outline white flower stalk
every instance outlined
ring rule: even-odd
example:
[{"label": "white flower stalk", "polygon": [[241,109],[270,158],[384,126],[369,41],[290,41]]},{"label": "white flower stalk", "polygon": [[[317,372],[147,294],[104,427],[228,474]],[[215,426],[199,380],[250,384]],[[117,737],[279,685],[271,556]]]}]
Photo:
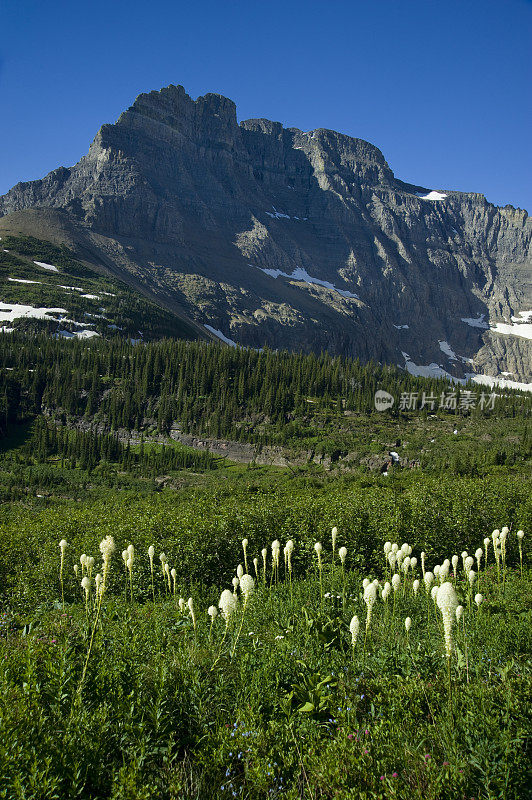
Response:
[{"label": "white flower stalk", "polygon": [[354,652],[356,644],[357,638],[359,633],[360,625],[359,619],[357,615],[354,615],[350,622],[349,629],[351,634],[352,646]]},{"label": "white flower stalk", "polygon": [[148,553],[150,564],[151,581],[152,589],[152,596],[153,602],[155,602],[154,589],[154,563],[155,547],[151,544],[148,549]]},{"label": "white flower stalk", "polygon": [[388,542],[385,542],[383,549],[383,550],[386,557],[391,550],[392,546],[391,542],[387,541]]},{"label": "white flower stalk", "polygon": [[448,562],[444,561],[440,568],[439,572],[438,573],[438,579],[440,584],[441,584],[447,580],[449,571],[449,567]]},{"label": "white flower stalk", "polygon": [[90,593],[91,583],[90,577],[86,576],[82,578],[81,582],[81,586],[85,594],[85,599],[87,605],[89,597]]},{"label": "white flower stalk", "polygon": [[410,555],[411,549],[407,542],[403,543],[400,549],[404,554],[404,556],[406,556]]},{"label": "white flower stalk", "polygon": [[524,531],[522,530],[518,530],[516,535],[517,537],[519,551],[520,559],[520,569],[521,579],[522,577],[522,544],[524,536]]},{"label": "white flower stalk", "polygon": [[415,598],[417,596],[420,585],[420,583],[419,579],[415,579],[413,583],[413,592]]},{"label": "white flower stalk", "polygon": [[410,567],[410,557],[406,556],[401,566],[403,571],[405,575],[406,578]]},{"label": "white flower stalk", "polygon": [[484,545],[485,566],[485,571],[487,571],[488,556],[488,552],[490,541],[489,537],[485,537],[483,541]]},{"label": "white flower stalk", "polygon": [[367,637],[370,626],[373,606],[375,604],[377,596],[377,591],[376,587],[372,582],[364,589],[364,602],[365,602],[367,611],[366,616],[366,621],[364,645],[363,660],[365,657],[365,653]]},{"label": "white flower stalk", "polygon": [[261,553],[263,561],[263,571],[264,583],[266,583],[267,565],[267,548],[262,548]]},{"label": "white flower stalk", "polygon": [[254,591],[255,586],[255,582],[252,576],[246,573],[240,578],[240,589],[244,597],[244,607]]},{"label": "white flower stalk", "polygon": [[185,613],[184,612],[186,608],[186,603],[184,599],[185,598],[180,597],[178,601],[178,606],[181,613]]},{"label": "white flower stalk", "polygon": [[343,546],[339,548],[338,553],[342,566],[343,567],[345,566],[345,562],[347,554],[347,547]]},{"label": "white flower stalk", "polygon": [[499,529],[495,529],[492,533],[491,538],[492,538],[492,542],[494,553],[495,556],[496,554],[496,550],[497,550],[500,533]]},{"label": "white flower stalk", "polygon": [[422,573],[424,579],[425,573],[425,561],[426,555],[424,551],[422,551],[421,554],[421,561]]},{"label": "white flower stalk", "polygon": [[395,553],[397,553],[399,549],[399,547],[397,543],[393,543],[392,546],[391,551]]},{"label": "white flower stalk", "polygon": [[474,570],[470,570],[468,574],[468,579],[470,587],[472,588],[475,582],[477,575],[476,577],[476,573]]},{"label": "white flower stalk", "polygon": [[367,578],[365,578],[362,583],[362,586],[365,591],[366,587],[370,584],[370,580]]},{"label": "white flower stalk", "polygon": [[274,540],[271,545],[272,553],[272,559],[275,573],[277,577],[277,572],[279,567],[280,551],[281,546],[279,540]]},{"label": "white flower stalk", "polygon": [[391,583],[387,581],[384,585],[381,592],[382,600],[386,603],[389,596],[392,590]]},{"label": "white flower stalk", "polygon": [[336,550],[337,535],[338,531],[337,526],[333,527],[331,533],[332,548],[332,552],[333,564]]},{"label": "white flower stalk", "polygon": [[236,573],[238,578],[240,579],[243,575],[244,573],[244,569],[241,563],[237,567]]},{"label": "white flower stalk", "polygon": [[453,586],[450,582],[446,582],[439,587],[436,598],[436,603],[442,615],[446,655],[449,660],[451,656],[453,643],[452,638],[452,626],[458,604],[458,600]]},{"label": "white flower stalk", "polygon": [[59,543],[60,553],[60,577],[62,600],[62,606],[64,612],[64,595],[63,572],[65,552],[67,548],[68,544],[66,540],[62,539]]},{"label": "white flower stalk", "polygon": [[475,556],[477,563],[477,570],[480,576],[481,566],[481,561],[483,554],[482,548],[479,547],[475,552]]},{"label": "white flower stalk", "polygon": [[474,599],[478,609],[480,609],[480,607],[484,599],[482,594],[480,593],[476,593]]},{"label": "white flower stalk", "polygon": [[404,622],[406,631],[407,633],[408,634],[411,628],[412,621],[410,617],[406,617]]},{"label": "white flower stalk", "polygon": [[431,590],[431,597],[434,602],[435,603],[436,603],[436,599],[440,586],[436,585],[434,585]]},{"label": "white flower stalk", "polygon": [[86,562],[87,556],[84,552],[80,557],[80,562],[82,569],[82,575],[84,575],[86,568]]},{"label": "white flower stalk", "polygon": [[214,622],[214,620],[218,614],[218,610],[216,606],[212,605],[208,607],[207,613],[210,618],[209,637],[209,642],[212,638],[212,629]]},{"label": "white flower stalk", "polygon": [[127,549],[124,549],[121,554],[124,565],[124,567],[127,571],[128,552]]},{"label": "white flower stalk", "polygon": [[88,576],[90,577],[92,576],[92,572],[94,567],[95,560],[96,559],[92,556],[86,558],[86,564]]},{"label": "white flower stalk", "polygon": [[233,592],[236,597],[236,595],[237,589],[239,585],[240,581],[238,577],[234,576],[232,580],[233,588]]},{"label": "white flower stalk", "polygon": [[162,552],[159,554],[159,558],[161,565],[162,576],[165,583],[165,590],[166,588],[166,578],[165,565],[167,561],[166,553]]},{"label": "white flower stalk", "polygon": [[434,578],[437,579],[439,575],[441,567],[441,565],[438,565],[438,564],[434,566],[433,571]]},{"label": "white flower stalk", "polygon": [[423,581],[427,592],[427,594],[430,590],[431,584],[432,584],[434,580],[434,576],[432,572],[428,571],[424,573]]},{"label": "white flower stalk", "polygon": [[231,617],[235,612],[237,608],[237,600],[234,595],[230,590],[226,589],[222,591],[219,601],[220,612],[226,623],[226,629],[228,625]]},{"label": "white flower stalk", "polygon": [[322,570],[322,546],[320,542],[316,542],[314,545],[314,549],[316,553],[318,561],[319,578],[320,588],[320,607],[323,599],[323,593]]},{"label": "white flower stalk", "polygon": [[464,571],[467,576],[468,573],[472,568],[475,562],[475,560],[472,556],[468,556],[465,560],[464,565]]},{"label": "white flower stalk", "polygon": [[463,615],[464,609],[462,605],[458,605],[455,611],[455,616],[458,624]]},{"label": "white flower stalk", "polygon": [[501,529],[500,536],[501,557],[502,559],[503,569],[505,569],[506,563],[506,542],[507,536],[509,532],[509,528],[505,526]]},{"label": "white flower stalk", "polygon": [[459,556],[455,554],[456,555],[453,555],[451,560],[453,571],[454,578],[458,577],[457,576],[458,567],[459,561]]},{"label": "white flower stalk", "polygon": [[170,594],[171,592],[171,577],[169,563],[165,561],[164,567],[164,571],[167,583],[168,591]]},{"label": "white flower stalk", "polygon": [[75,577],[78,578],[79,574],[79,566],[78,564],[74,564],[73,569],[74,569]]},{"label": "white flower stalk", "polygon": [[176,595],[176,578],[177,574],[175,568],[172,568],[170,572],[172,580],[172,586],[174,598]]},{"label": "white flower stalk", "polygon": [[103,593],[103,579],[101,574],[99,573],[98,572],[95,578],[96,596],[99,600],[100,599]]},{"label": "white flower stalk", "polygon": [[112,555],[115,550],[115,545],[114,538],[108,534],[100,543],[99,547],[102,554],[103,562],[102,588],[101,593],[102,597],[106,588],[108,575],[110,568],[110,564]]},{"label": "white flower stalk", "polygon": [[396,563],[399,569],[405,556],[404,552],[402,550],[398,550],[396,554]]},{"label": "white flower stalk", "polygon": [[418,563],[417,557],[411,557],[410,560],[410,568],[412,572],[413,573],[414,573]]},{"label": "white flower stalk", "polygon": [[463,569],[464,573],[467,573],[465,562],[465,561],[468,556],[468,552],[464,550],[461,554],[462,561],[463,565]]},{"label": "white flower stalk", "polygon": [[196,618],[193,599],[192,597],[189,597],[187,604],[191,619],[192,619],[193,627],[195,633],[196,630]]},{"label": "white flower stalk", "polygon": [[401,583],[401,579],[399,574],[395,573],[392,578],[391,584],[394,592],[397,592],[400,587]]},{"label": "white flower stalk", "polygon": [[388,555],[388,562],[392,571],[395,569],[396,561],[396,554],[392,551],[390,551]]},{"label": "white flower stalk", "polygon": [[294,549],[294,543],[291,539],[287,541],[285,547],[287,568],[291,582],[292,574],[292,556]]},{"label": "white flower stalk", "polygon": [[245,572],[249,571],[248,570],[247,553],[248,541],[247,537],[242,540],[242,544],[244,559]]},{"label": "white flower stalk", "polygon": [[255,557],[253,560],[253,563],[256,576],[257,580],[259,579],[259,562],[258,558]]}]

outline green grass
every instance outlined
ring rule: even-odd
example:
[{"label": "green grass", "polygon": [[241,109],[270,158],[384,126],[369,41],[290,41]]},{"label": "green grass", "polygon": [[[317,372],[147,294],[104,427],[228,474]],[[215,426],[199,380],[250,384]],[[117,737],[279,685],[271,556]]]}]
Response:
[{"label": "green grass", "polygon": [[[55,594],[22,615],[5,614],[0,648],[1,716],[0,739],[0,798],[31,798],[245,798],[450,798],[524,798],[530,781],[531,607],[530,572],[508,571],[503,590],[491,569],[479,581],[485,600],[480,610],[468,608],[466,587],[460,571],[456,589],[466,609],[462,628],[454,627],[455,648],[451,661],[451,695],[439,613],[422,589],[414,598],[410,579],[394,603],[377,600],[364,649],[365,610],[361,583],[366,571],[347,570],[345,585],[340,567],[325,556],[324,598],[313,567],[291,583],[281,567],[281,582],[271,585],[269,562],[266,586],[259,580],[244,615],[242,601],[227,627],[220,616],[211,628],[206,606],[217,603],[220,588],[200,586],[180,576],[175,597],[165,588],[156,551],[154,604],[146,548],[138,548],[133,570],[134,601],[124,599],[125,578],[118,547],[112,562],[112,592],[104,596],[97,624],[93,593],[87,617],[80,590],[73,587],[71,563],[79,557],[76,547],[68,547],[65,566],[68,601],[63,612],[58,591],[58,529],[54,557],[46,560],[46,574]],[[180,612],[177,598],[193,596],[197,623],[194,629],[188,609]],[[355,612],[363,626],[353,651],[348,625]],[[403,622],[408,614],[414,620],[408,639]],[[82,676],[93,631],[94,637],[84,681]],[[303,557],[296,546],[297,562],[312,559],[311,550]],[[175,550],[169,563],[179,564],[179,550]],[[97,546],[89,551],[100,561]]]}]

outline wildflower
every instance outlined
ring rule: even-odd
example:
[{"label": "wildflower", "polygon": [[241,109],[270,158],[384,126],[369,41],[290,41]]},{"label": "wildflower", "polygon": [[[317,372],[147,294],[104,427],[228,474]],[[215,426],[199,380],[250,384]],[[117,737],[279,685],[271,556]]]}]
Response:
[{"label": "wildflower", "polygon": [[238,577],[233,577],[232,581],[233,587],[233,591],[235,595],[236,593],[236,591],[239,585],[240,581]]},{"label": "wildflower", "polygon": [[99,546],[103,559],[103,568],[102,585],[101,596],[105,591],[107,578],[110,567],[111,556],[115,549],[115,543],[112,536],[108,535],[101,541]]},{"label": "wildflower", "polygon": [[322,546],[320,542],[316,542],[314,545],[314,549],[317,555],[318,555],[318,559],[320,559],[322,551]]},{"label": "wildflower", "polygon": [[434,576],[432,572],[428,571],[424,573],[424,579],[423,577],[425,587],[427,592],[428,592],[434,579]]},{"label": "wildflower", "polygon": [[247,572],[248,567],[247,560],[247,554],[248,540],[249,539],[245,538],[242,541],[242,545],[244,557],[245,571]]},{"label": "wildflower", "polygon": [[196,619],[194,605],[192,596],[188,598],[187,605],[189,610],[193,625],[194,631],[196,628]]},{"label": "wildflower", "polygon": [[352,639],[352,645],[354,649],[360,628],[360,623],[357,615],[354,615],[351,620],[349,627]]},{"label": "wildflower", "polygon": [[410,617],[407,617],[405,620],[405,628],[407,632],[407,634],[410,630],[412,622]]},{"label": "wildflower", "polygon": [[422,551],[420,555],[421,559],[422,570],[423,578],[425,575],[425,561],[426,555],[424,551]]},{"label": "wildflower", "polygon": [[186,607],[186,602],[185,604],[184,598],[180,597],[178,601],[178,604],[180,612],[183,613]]},{"label": "wildflower", "polygon": [[87,603],[89,597],[91,582],[90,577],[86,576],[82,578],[81,582],[81,586],[85,593],[85,598]]},{"label": "wildflower", "polygon": [[436,597],[440,587],[437,585],[436,585],[432,587],[431,592],[431,597],[436,603]]},{"label": "wildflower", "polygon": [[347,554],[347,550],[346,547],[342,546],[341,548],[340,546],[338,553],[342,566],[344,566]]},{"label": "wildflower", "polygon": [[524,536],[524,531],[522,530],[518,530],[516,536],[517,536],[518,544],[520,559],[520,567],[521,579],[522,577],[522,543]]},{"label": "wildflower", "polygon": [[280,549],[280,543],[277,539],[272,542],[271,548],[272,550],[272,558],[275,571],[278,570],[279,563]]},{"label": "wildflower", "polygon": [[417,578],[413,583],[413,590],[414,596],[417,596],[418,590],[419,590],[420,582]]},{"label": "wildflower", "polygon": [[474,598],[474,599],[478,609],[481,605],[484,599],[482,594],[478,593],[477,593]]},{"label": "wildflower", "polygon": [[471,556],[467,556],[464,561],[464,572],[467,574],[474,564],[474,558]]},{"label": "wildflower", "polygon": [[243,574],[240,580],[240,588],[246,603],[254,590],[255,582],[252,576],[248,574]]},{"label": "wildflower", "polygon": [[453,569],[454,576],[456,577],[459,560],[459,556],[455,554],[456,555],[453,555],[451,560]]},{"label": "wildflower", "polygon": [[397,543],[393,543],[391,548],[392,552],[397,553],[399,549],[398,545]]},{"label": "wildflower", "polygon": [[367,578],[365,578],[362,583],[363,589],[367,589],[365,588],[370,584],[370,580]]},{"label": "wildflower", "polygon": [[391,542],[387,541],[384,545],[384,553],[387,557],[387,555],[391,550],[391,546],[392,548]]},{"label": "wildflower", "polygon": [[445,582],[439,588],[436,597],[436,603],[441,612],[442,616],[444,631],[445,646],[447,658],[450,658],[452,650],[452,628],[453,616],[455,615],[458,604],[458,600],[454,588],[451,583]]},{"label": "wildflower", "polygon": [[388,562],[390,566],[391,570],[394,570],[396,563],[397,559],[396,558],[396,554],[392,551],[391,550],[388,554]]},{"label": "wildflower", "polygon": [[74,564],[74,567],[73,567],[76,578],[78,577],[79,569],[79,568],[78,564]]},{"label": "wildflower", "polygon": [[474,570],[471,569],[468,574],[468,582],[469,580],[470,587],[472,587],[474,583],[476,578],[476,574]]},{"label": "wildflower", "polygon": [[384,602],[386,602],[392,588],[390,582],[387,581],[384,585],[381,595]]},{"label": "wildflower", "polygon": [[175,598],[176,592],[176,577],[177,573],[175,568],[172,568],[170,572],[173,584],[173,594]]},{"label": "wildflower", "polygon": [[475,552],[475,557],[477,561],[477,568],[479,573],[480,573],[481,565],[481,561],[483,553],[482,548],[478,548]]},{"label": "wildflower", "polygon": [[332,545],[333,559],[334,561],[334,556],[336,548],[337,534],[338,532],[337,527],[333,527],[331,533]]},{"label": "wildflower", "polygon": [[216,606],[213,605],[209,606],[209,607],[207,612],[213,621],[218,614],[218,610]]},{"label": "wildflower", "polygon": [[258,580],[259,577],[259,563],[258,558],[255,557],[253,560],[253,566],[254,564],[255,573]]},{"label": "wildflower", "polygon": [[59,544],[60,550],[61,550],[61,554],[64,555],[64,551],[65,551],[68,545],[67,541],[64,539],[62,539]]},{"label": "wildflower", "polygon": [[233,593],[230,590],[226,589],[222,591],[219,601],[219,606],[221,613],[225,620],[227,625],[232,614],[236,611],[237,605],[237,600]]},{"label": "wildflower", "polygon": [[376,588],[373,583],[369,583],[365,588],[364,593],[364,601],[366,604],[367,609],[366,624],[366,633],[368,631],[371,619],[373,606],[376,600]]},{"label": "wildflower", "polygon": [[237,577],[240,579],[244,573],[244,569],[241,563],[237,567]]},{"label": "wildflower", "polygon": [[416,557],[412,557],[410,560],[410,567],[412,571],[413,573],[417,565],[418,561]]},{"label": "wildflower", "polygon": [[459,622],[463,615],[463,613],[464,609],[462,605],[458,605],[455,611],[455,615],[457,622]]},{"label": "wildflower", "polygon": [[401,582],[400,575],[396,573],[396,574],[393,575],[391,583],[393,588],[394,592],[397,592],[401,584]]}]

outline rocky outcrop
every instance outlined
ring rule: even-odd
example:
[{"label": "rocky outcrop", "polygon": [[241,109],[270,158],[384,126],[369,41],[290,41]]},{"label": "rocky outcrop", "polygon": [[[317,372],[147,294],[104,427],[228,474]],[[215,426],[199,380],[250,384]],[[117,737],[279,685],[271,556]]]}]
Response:
[{"label": "rocky outcrop", "polygon": [[457,378],[476,371],[492,375],[511,372],[513,380],[530,381],[532,346],[520,327],[515,333],[493,333],[488,328],[531,309],[532,222],[524,210],[494,207],[479,194],[415,186],[397,180],[381,152],[368,142],[323,129],[305,133],[262,118],[238,123],[234,102],[212,93],[193,101],[180,86],[172,86],[140,96],[114,125],[103,125],[85,157],[71,169],[59,168],[42,180],[18,185],[0,199],[0,216],[32,209],[33,218],[52,208],[64,214],[84,249],[115,272],[204,328],[205,324],[234,342],[247,346],[319,350],[418,367],[434,364]]}]

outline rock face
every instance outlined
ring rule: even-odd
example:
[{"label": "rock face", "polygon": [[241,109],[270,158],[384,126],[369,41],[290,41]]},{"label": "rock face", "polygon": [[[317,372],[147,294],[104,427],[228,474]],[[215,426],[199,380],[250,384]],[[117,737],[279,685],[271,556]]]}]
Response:
[{"label": "rock face", "polygon": [[[413,371],[426,366],[459,377],[476,372],[529,382],[532,363],[532,345],[523,313],[532,309],[532,221],[524,210],[491,206],[482,195],[414,186],[396,179],[381,152],[368,142],[323,129],[305,133],[262,118],[237,123],[235,103],[214,93],[193,101],[179,85],[139,96],[115,124],[102,126],[86,155],[73,168],[59,168],[40,181],[17,185],[0,199],[0,216],[8,215],[0,226],[24,227],[24,220],[53,219],[49,210],[54,208],[75,242],[114,272],[195,322],[241,345],[331,352],[396,363]],[[510,324],[510,332],[491,332],[498,322]]]}]

